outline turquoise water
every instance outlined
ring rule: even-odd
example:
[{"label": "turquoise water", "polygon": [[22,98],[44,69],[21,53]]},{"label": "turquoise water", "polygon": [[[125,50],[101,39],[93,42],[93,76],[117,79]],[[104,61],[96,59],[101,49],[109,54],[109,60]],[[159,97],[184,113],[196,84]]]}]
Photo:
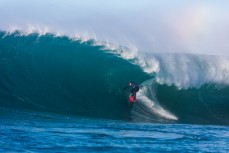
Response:
[{"label": "turquoise water", "polygon": [[[36,33],[25,35],[19,32],[10,33],[0,32],[0,148],[0,152],[161,152],[165,151],[182,152],[228,152],[229,137],[229,87],[227,83],[227,69],[221,67],[217,68],[218,74],[216,78],[206,75],[211,70],[215,71],[215,67],[220,58],[215,56],[194,55],[186,54],[146,54],[144,58],[125,58],[128,51],[123,48],[110,49],[91,40],[85,42],[67,37],[60,37],[50,34],[40,35]],[[137,94],[137,102],[130,108],[128,103],[129,90],[123,90],[130,80],[136,82],[140,85],[140,90]],[[192,73],[183,68],[179,62],[184,60],[192,63]],[[149,72],[149,63],[153,63],[153,67],[159,63],[160,71]],[[174,76],[185,76],[178,79]],[[186,76],[192,75],[191,79]],[[175,63],[176,69],[172,67]]]}]

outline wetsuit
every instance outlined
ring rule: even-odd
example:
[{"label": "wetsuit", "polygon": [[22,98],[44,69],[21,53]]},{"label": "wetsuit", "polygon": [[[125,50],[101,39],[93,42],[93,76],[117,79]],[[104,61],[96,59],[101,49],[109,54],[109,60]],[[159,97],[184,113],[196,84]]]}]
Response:
[{"label": "wetsuit", "polygon": [[130,87],[131,87],[131,93],[136,99],[136,92],[140,91],[139,90],[139,86],[135,83],[132,83]]}]

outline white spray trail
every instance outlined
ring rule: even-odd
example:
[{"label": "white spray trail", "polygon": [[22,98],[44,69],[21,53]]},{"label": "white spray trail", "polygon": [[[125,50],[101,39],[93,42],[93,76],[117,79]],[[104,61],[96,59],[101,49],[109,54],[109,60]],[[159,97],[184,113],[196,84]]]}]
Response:
[{"label": "white spray trail", "polygon": [[[151,113],[160,117],[163,118],[170,120],[178,120],[178,117],[177,117],[171,113],[167,110],[166,110],[162,107],[160,105],[157,101],[156,97],[155,99],[155,94],[153,97],[149,98],[146,94],[147,90],[150,90],[146,88],[148,87],[146,86],[145,86],[140,89],[142,90],[139,90],[138,95],[138,103],[140,103],[136,105],[143,105],[147,110],[148,111]],[[151,91],[151,96],[154,92]],[[147,85],[149,85],[148,83]]]}]

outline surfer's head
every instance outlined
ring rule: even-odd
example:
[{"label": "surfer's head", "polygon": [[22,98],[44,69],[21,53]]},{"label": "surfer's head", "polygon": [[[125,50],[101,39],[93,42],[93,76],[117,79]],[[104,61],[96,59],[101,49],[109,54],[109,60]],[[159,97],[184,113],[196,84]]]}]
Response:
[{"label": "surfer's head", "polygon": [[132,86],[132,82],[129,82],[129,86]]}]

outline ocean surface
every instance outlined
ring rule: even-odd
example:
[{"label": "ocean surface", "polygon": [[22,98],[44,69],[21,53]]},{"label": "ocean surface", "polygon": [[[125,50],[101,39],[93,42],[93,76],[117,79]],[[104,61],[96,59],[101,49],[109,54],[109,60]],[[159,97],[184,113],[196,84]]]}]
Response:
[{"label": "ocean surface", "polygon": [[[127,48],[93,40],[86,41],[65,36],[60,36],[50,33],[43,34],[35,33],[26,34],[20,31],[9,32],[1,31],[0,36],[0,152],[162,152],[166,151],[177,152],[229,152],[229,57],[225,56],[191,54],[183,53],[138,53]],[[129,90],[124,90],[130,80],[140,84],[140,90],[137,94],[137,102],[131,108],[128,103]]]},{"label": "ocean surface", "polygon": [[1,110],[0,141],[0,152],[82,152],[130,152],[200,152],[229,152],[229,134],[227,126],[198,125],[184,124],[169,124],[147,123],[136,123],[123,121],[78,117],[72,117],[60,115],[34,112],[20,112]]}]

